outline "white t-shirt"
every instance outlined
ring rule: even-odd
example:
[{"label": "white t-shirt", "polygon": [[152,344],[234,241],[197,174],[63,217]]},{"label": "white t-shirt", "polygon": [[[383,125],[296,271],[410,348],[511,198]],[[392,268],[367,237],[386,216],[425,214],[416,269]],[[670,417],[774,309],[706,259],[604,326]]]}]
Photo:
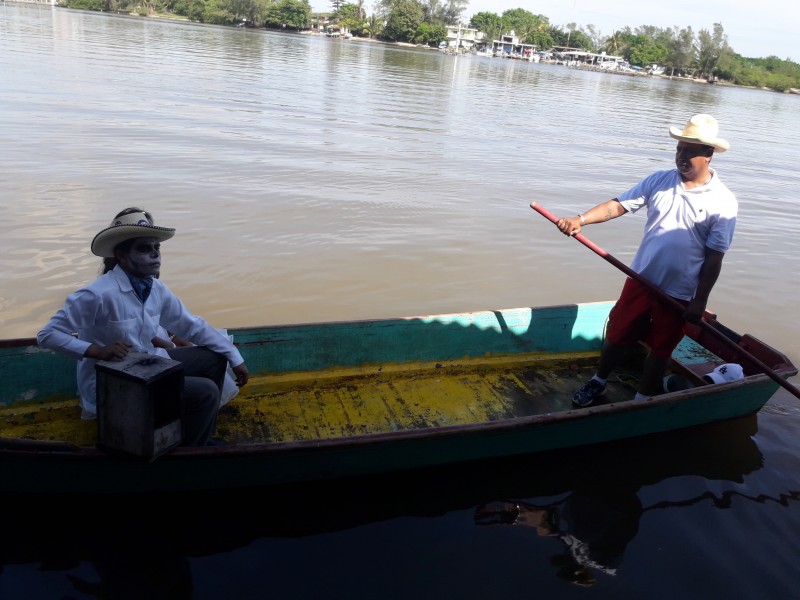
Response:
[{"label": "white t-shirt", "polygon": [[720,180],[715,171],[709,183],[686,191],[677,169],[655,172],[616,198],[628,212],[635,212],[643,206],[647,207],[647,217],[642,241],[630,267],[672,297],[688,301],[693,298],[699,279],[699,272],[704,261],[706,248],[724,253],[729,249],[735,228],[738,206],[735,196]]},{"label": "white t-shirt", "polygon": [[69,296],[63,308],[58,311],[38,334],[37,339],[39,345],[78,359],[78,385],[82,409],[82,418],[94,418],[96,414],[96,393],[95,360],[82,356],[92,343],[107,346],[118,340],[124,340],[132,344],[132,351],[143,351],[167,357],[167,351],[161,348],[154,348],[151,341],[161,326],[225,356],[231,366],[237,366],[243,362],[242,356],[229,338],[201,318],[192,314],[172,292],[159,279],[154,279],[151,292],[144,305],[137,297],[128,277],[121,267],[117,267]]}]

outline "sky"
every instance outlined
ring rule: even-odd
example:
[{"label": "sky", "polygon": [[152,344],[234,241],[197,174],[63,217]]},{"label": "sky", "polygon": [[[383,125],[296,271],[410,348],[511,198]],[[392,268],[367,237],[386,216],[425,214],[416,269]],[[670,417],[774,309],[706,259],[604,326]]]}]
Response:
[{"label": "sky", "polygon": [[[690,26],[696,34],[701,28],[713,32],[714,23],[721,23],[731,48],[743,57],[756,58],[771,56],[800,62],[800,49],[797,42],[800,25],[800,0],[772,0],[762,3],[756,0],[610,0],[470,0],[463,14],[465,22],[476,13],[485,11],[500,14],[508,9],[519,8],[547,17],[552,25],[564,28],[567,23],[574,22],[579,28],[591,24],[604,36],[611,35],[616,30],[628,26],[652,25],[662,28],[677,26],[682,29]],[[330,11],[330,3],[323,0],[310,0],[314,11]],[[374,9],[371,0],[364,2],[370,12]]]}]

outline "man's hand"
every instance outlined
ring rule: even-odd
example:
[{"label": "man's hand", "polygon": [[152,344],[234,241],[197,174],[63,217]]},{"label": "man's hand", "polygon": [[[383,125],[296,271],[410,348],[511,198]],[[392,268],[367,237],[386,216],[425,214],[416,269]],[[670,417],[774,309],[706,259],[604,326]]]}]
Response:
[{"label": "man's hand", "polygon": [[559,218],[556,225],[560,231],[566,235],[571,236],[579,234],[582,226],[580,217],[574,217]]},{"label": "man's hand", "polygon": [[689,302],[683,314],[684,320],[696,324],[700,322],[706,310],[706,302],[695,298]]},{"label": "man's hand", "polygon": [[235,376],[237,386],[241,388],[246,385],[249,379],[249,373],[247,367],[245,363],[242,363],[238,366],[231,368]]},{"label": "man's hand", "polygon": [[94,344],[90,345],[84,355],[85,357],[97,360],[105,360],[105,361],[125,358],[133,344],[119,340],[108,346],[101,346]]}]

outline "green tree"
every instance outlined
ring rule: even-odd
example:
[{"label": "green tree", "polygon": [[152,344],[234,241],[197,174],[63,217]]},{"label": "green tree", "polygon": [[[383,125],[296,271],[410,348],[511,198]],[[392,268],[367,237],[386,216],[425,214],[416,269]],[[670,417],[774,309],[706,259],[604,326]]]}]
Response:
[{"label": "green tree", "polygon": [[642,25],[635,28],[634,33],[636,35],[642,35],[647,37],[655,41],[659,39],[662,35],[663,31],[662,29],[655,26],[649,25]]},{"label": "green tree", "polygon": [[225,0],[206,0],[200,20],[201,22],[220,25],[233,25],[236,21],[236,17],[227,9]]},{"label": "green tree", "polygon": [[679,30],[675,27],[674,37],[670,46],[667,58],[667,63],[670,67],[673,75],[677,72],[681,74],[687,73],[695,60],[696,49],[694,39],[694,34],[691,27]]},{"label": "green tree", "polygon": [[384,36],[392,40],[407,42],[412,40],[420,24],[424,19],[423,9],[420,3],[415,0],[393,0],[393,5],[386,21],[384,29]]},{"label": "green tree", "polygon": [[367,27],[367,22],[365,18],[361,16],[363,8],[354,3],[348,3],[340,6],[338,10],[331,16],[331,21],[344,27],[355,34],[360,35],[366,31]]},{"label": "green tree", "polygon": [[588,51],[593,49],[593,44],[590,38],[582,31],[578,30],[573,32],[569,38],[570,42],[569,44],[571,47],[583,49]]},{"label": "green tree", "polygon": [[[377,15],[386,19],[395,7],[401,4],[407,0],[377,0],[375,7],[375,11]],[[423,5],[418,2],[421,6]]]},{"label": "green tree", "polygon": [[501,15],[503,32],[505,34],[513,30],[516,35],[520,36],[522,31],[534,28],[538,21],[537,16],[527,10],[520,8],[505,10]]},{"label": "green tree", "polygon": [[447,29],[442,25],[422,22],[417,29],[412,39],[415,43],[431,45],[438,45],[438,43],[445,40],[447,36]]},{"label": "green tree", "polygon": [[488,41],[497,40],[503,32],[502,29],[502,20],[499,14],[488,12],[479,12],[472,16],[469,23],[470,26],[484,33],[485,37]]},{"label": "green tree", "polygon": [[423,10],[423,18],[425,22],[431,24],[454,25],[460,24],[462,19],[461,15],[468,4],[468,0],[419,0]]},{"label": "green tree", "polygon": [[204,12],[206,7],[204,0],[177,0],[173,6],[174,13],[179,15],[184,16],[193,21],[202,21]]},{"label": "green tree", "polygon": [[710,81],[714,79],[718,63],[729,50],[727,39],[721,24],[715,22],[712,35],[707,29],[702,29],[698,32],[697,41],[697,60],[696,62],[699,73]]},{"label": "green tree", "polygon": [[440,9],[440,0],[419,0],[423,11],[423,18],[424,22],[431,23],[437,18],[437,14]]},{"label": "green tree", "polygon": [[627,40],[627,47],[624,53],[625,58],[632,64],[640,66],[644,66],[654,62],[661,63],[665,61],[668,55],[668,48],[659,45],[652,37],[641,34],[633,36]]},{"label": "green tree", "polygon": [[366,22],[365,33],[371,38],[378,37],[382,35],[384,26],[383,21],[378,15],[372,14],[367,18]]},{"label": "green tree", "polygon": [[501,19],[502,33],[508,33],[513,30],[523,43],[530,44],[534,44],[539,48],[548,48],[552,46],[554,41],[550,33],[550,26],[549,19],[542,15],[536,15],[524,9],[519,8],[507,10],[502,14]]},{"label": "green tree", "polygon": [[583,28],[581,30],[590,42],[588,46],[584,44],[583,48],[587,49],[596,50],[600,48],[604,45],[605,41],[600,31],[592,24],[588,24]]},{"label": "green tree", "polygon": [[447,0],[443,2],[439,11],[436,17],[445,25],[459,25],[462,21],[462,15],[464,11],[469,3],[469,0]]},{"label": "green tree", "polygon": [[311,22],[311,8],[307,0],[281,0],[278,2],[268,5],[264,19],[265,24],[270,27],[299,30],[308,28]]},{"label": "green tree", "polygon": [[571,32],[562,29],[554,26],[551,26],[548,32],[550,36],[553,41],[553,46],[569,46],[570,42]]},{"label": "green tree", "polygon": [[254,25],[262,25],[272,2],[271,0],[217,0],[219,6],[232,15],[236,23],[240,23],[244,20]]},{"label": "green tree", "polygon": [[615,30],[605,41],[604,49],[608,54],[615,55],[621,55],[627,47],[627,44],[624,37],[621,32]]},{"label": "green tree", "polygon": [[64,4],[67,8],[99,11],[108,10],[106,0],[69,0]]},{"label": "green tree", "polygon": [[566,40],[562,45],[569,47],[571,47],[573,37],[577,31],[577,24],[574,22],[570,22],[565,26],[567,31],[567,35]]}]

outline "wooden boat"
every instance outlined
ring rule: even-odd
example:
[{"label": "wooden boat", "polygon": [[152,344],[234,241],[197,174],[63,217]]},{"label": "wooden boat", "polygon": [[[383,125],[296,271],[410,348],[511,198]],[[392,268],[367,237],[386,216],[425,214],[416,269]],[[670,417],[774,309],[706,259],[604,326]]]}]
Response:
[{"label": "wooden boat", "polygon": [[[208,490],[306,482],[437,466],[581,446],[707,424],[756,413],[779,387],[774,374],[786,379],[798,372],[788,358],[753,336],[736,334],[710,317],[704,327],[691,326],[673,356],[670,369],[696,386],[638,402],[632,401],[645,350],[631,353],[628,363],[611,382],[602,403],[577,410],[570,404],[573,391],[593,374],[612,302],[594,303],[362,321],[272,326],[230,330],[251,371],[251,382],[220,412],[217,433],[228,445],[200,448],[177,448],[152,461],[108,451],[97,445],[98,423],[79,419],[74,361],[37,347],[32,339],[0,341],[0,491],[34,492],[134,492]],[[744,368],[745,378],[722,384],[708,384],[700,377],[722,363],[738,363]],[[709,324],[734,344],[725,344],[709,332]],[[774,368],[769,377],[757,369],[764,363]]]}]

